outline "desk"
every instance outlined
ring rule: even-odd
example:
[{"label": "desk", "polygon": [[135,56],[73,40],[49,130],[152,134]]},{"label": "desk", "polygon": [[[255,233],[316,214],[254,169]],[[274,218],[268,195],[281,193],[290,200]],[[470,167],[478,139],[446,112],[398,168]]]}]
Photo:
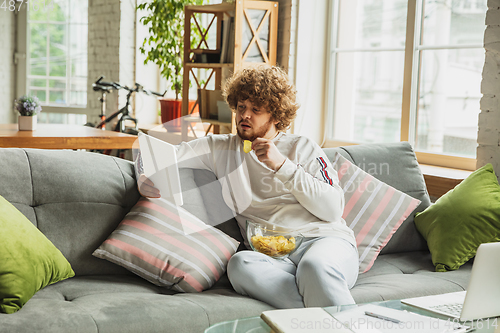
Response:
[{"label": "desk", "polygon": [[110,131],[105,131],[81,125],[43,124],[38,123],[36,131],[18,131],[18,124],[0,124],[0,148],[30,148],[53,149],[131,149],[133,144],[137,137],[128,134]]},{"label": "desk", "polygon": [[[181,130],[177,132],[171,131],[166,130],[164,126],[160,124],[139,124],[139,129],[149,135],[174,145],[176,145],[184,141],[185,142],[193,140],[204,136],[207,134],[202,123],[199,122],[199,118],[195,119],[194,118],[187,122],[183,122]],[[194,125],[189,126],[190,122],[196,123]]]},{"label": "desk", "polygon": [[205,134],[206,136],[213,126],[213,134],[223,134],[232,133],[232,123],[224,122],[216,120],[208,119],[202,119],[198,116],[183,116],[182,119],[182,132],[186,134],[189,130],[188,126],[193,123],[206,123],[210,124],[206,130]]}]

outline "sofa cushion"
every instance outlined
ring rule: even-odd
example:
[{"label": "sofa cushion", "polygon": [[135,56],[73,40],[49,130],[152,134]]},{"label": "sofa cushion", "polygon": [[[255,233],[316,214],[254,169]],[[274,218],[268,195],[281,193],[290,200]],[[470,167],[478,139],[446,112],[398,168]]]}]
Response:
[{"label": "sofa cushion", "polygon": [[390,300],[446,293],[451,292],[462,291],[466,289],[468,284],[472,267],[472,263],[468,262],[458,270],[444,273],[435,272],[431,259],[431,254],[427,251],[415,251],[413,252],[405,252],[397,254],[390,254],[380,255],[375,262],[373,266],[367,273],[359,275],[358,279],[355,285],[351,290],[351,294],[357,303]]},{"label": "sofa cushion", "polygon": [[71,266],[61,253],[26,217],[4,198],[0,195],[0,312],[11,314],[20,310],[29,299],[39,290],[48,285],[75,276]]},{"label": "sofa cushion", "polygon": [[[0,178],[2,182],[0,193],[48,237],[69,261],[77,275],[114,274],[132,274],[127,270],[110,262],[93,257],[92,253],[112,232],[140,197],[136,184],[134,166],[130,161],[95,153],[77,151],[10,148],[12,149],[0,149]],[[217,198],[217,192],[211,191],[207,197],[202,197],[203,191],[209,190],[207,186],[201,188],[195,181],[194,172],[204,170],[180,169],[180,175],[184,198],[183,208],[202,220],[209,219],[205,205],[207,204],[211,212],[219,216],[227,216],[227,206],[224,215],[219,207],[210,205],[212,198]],[[239,233],[237,224],[230,215],[228,223],[213,222],[215,226],[226,231]],[[207,172],[203,175],[216,178],[212,173]],[[213,185],[221,185],[216,181]]]},{"label": "sofa cushion", "polygon": [[457,269],[471,258],[475,256],[477,249],[481,243],[500,241],[500,187],[495,173],[491,164],[487,164],[470,175],[458,185],[437,200],[435,204],[415,216],[415,224],[426,240],[432,256],[432,260],[438,272]]},{"label": "sofa cushion", "polygon": [[5,199],[11,203],[37,227],[37,223],[34,210],[32,206],[33,200],[33,188],[32,186],[30,164],[25,150],[9,148],[11,149],[0,149],[0,181],[1,179],[0,193]]},{"label": "sofa cushion", "polygon": [[165,200],[141,198],[132,209],[118,227],[98,249],[94,252],[94,256],[111,261],[128,269],[155,284],[184,292],[200,292],[211,287],[225,272],[227,263],[238,247],[238,242],[217,229],[205,223],[182,208]]},{"label": "sofa cushion", "polygon": [[414,216],[417,212],[421,212],[430,205],[430,199],[426,187],[425,182],[411,145],[407,142],[393,143],[367,144],[334,148],[324,148],[325,152],[331,161],[335,153],[338,152],[366,172],[383,182],[421,201],[420,205],[413,212],[402,224],[385,247],[382,249],[381,254],[398,253],[408,251],[414,251],[427,250],[427,246],[425,240],[417,230],[414,224]]},{"label": "sofa cushion", "polygon": [[62,253],[70,263],[76,275],[99,274],[132,274],[123,268],[92,256],[92,252],[105,240],[139,198],[134,175],[133,165],[128,161],[100,154],[77,151],[57,150],[23,149],[0,149],[0,176],[1,182],[0,193],[26,216]]},{"label": "sofa cushion", "polygon": [[354,232],[358,248],[361,273],[368,272],[381,250],[387,243],[401,224],[419,204],[420,200],[411,197],[378,180],[350,162],[337,152],[331,165],[337,172],[340,186],[344,192],[345,206],[342,218]]},{"label": "sofa cushion", "polygon": [[135,275],[100,275],[77,277],[46,287],[33,297],[22,310],[13,315],[0,314],[0,333],[24,333],[28,332],[47,333],[65,333],[69,332],[86,333],[106,332],[135,333],[179,332],[188,333],[202,332],[208,327],[222,321],[246,317],[257,316],[263,311],[272,309],[272,307],[262,302],[238,294],[231,289],[214,287],[201,293],[179,293],[156,286]]}]

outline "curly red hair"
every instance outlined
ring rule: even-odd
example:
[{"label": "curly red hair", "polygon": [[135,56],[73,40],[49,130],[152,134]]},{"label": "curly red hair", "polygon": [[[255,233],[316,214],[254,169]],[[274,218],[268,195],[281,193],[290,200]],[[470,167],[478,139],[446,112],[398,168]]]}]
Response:
[{"label": "curly red hair", "polygon": [[278,122],[276,126],[277,131],[282,131],[288,128],[295,117],[300,105],[296,101],[296,90],[294,86],[290,81],[287,74],[281,68],[274,66],[258,66],[246,68],[235,73],[227,80],[223,90],[223,95],[226,101],[234,112],[239,101],[244,101],[248,99],[254,104],[259,107],[266,107],[271,114],[273,120]]}]

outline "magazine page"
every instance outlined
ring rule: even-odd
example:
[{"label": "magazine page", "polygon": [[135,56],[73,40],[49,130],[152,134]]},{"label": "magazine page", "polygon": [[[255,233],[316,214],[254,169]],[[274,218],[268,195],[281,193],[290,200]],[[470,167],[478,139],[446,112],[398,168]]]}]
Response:
[{"label": "magazine page", "polygon": [[332,314],[335,318],[353,331],[358,333],[373,332],[383,332],[428,333],[434,333],[455,332],[453,333],[467,332],[468,327],[450,319],[446,320],[425,316],[410,312],[375,305],[367,304],[348,310]]}]

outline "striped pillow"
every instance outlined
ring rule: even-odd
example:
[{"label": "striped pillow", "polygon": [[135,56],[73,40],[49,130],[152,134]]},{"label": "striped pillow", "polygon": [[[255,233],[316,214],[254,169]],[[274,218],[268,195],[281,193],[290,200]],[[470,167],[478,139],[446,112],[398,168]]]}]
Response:
[{"label": "striped pillow", "polygon": [[[333,167],[337,171],[340,185],[344,192],[345,202],[343,217],[349,227],[354,231],[359,253],[360,272],[363,273],[369,270],[382,249],[405,220],[420,203],[420,201],[380,181],[353,164],[337,152],[333,161]],[[389,172],[389,170],[384,170],[383,165],[374,170],[381,172]]]},{"label": "striped pillow", "polygon": [[141,198],[126,216],[117,228],[99,248],[94,251],[93,255],[99,258],[107,260],[124,267],[154,284],[170,288],[182,292],[200,292],[209,288],[225,273],[227,262],[237,249],[239,242],[228,236],[221,231],[205,223],[182,208],[176,206],[165,200]]}]

